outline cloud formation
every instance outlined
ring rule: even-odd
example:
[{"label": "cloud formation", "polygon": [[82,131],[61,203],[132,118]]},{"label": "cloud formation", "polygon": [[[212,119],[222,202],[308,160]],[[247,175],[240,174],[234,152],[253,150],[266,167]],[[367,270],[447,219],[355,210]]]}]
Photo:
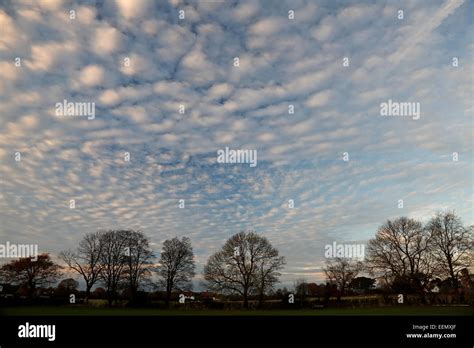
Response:
[{"label": "cloud formation", "polygon": [[[199,269],[227,238],[241,230],[252,229],[267,237],[288,258],[282,282],[287,285],[302,274],[309,280],[322,281],[324,244],[367,241],[386,219],[402,215],[425,219],[439,209],[455,209],[468,225],[473,223],[472,85],[472,42],[466,32],[472,31],[472,3],[457,0],[401,3],[284,1],[198,2],[108,1],[97,7],[93,1],[21,1],[0,4],[0,118],[0,239],[16,243],[38,243],[40,250],[55,253],[74,246],[83,234],[105,228],[132,228],[144,230],[159,251],[161,242],[174,236],[188,236],[193,240]],[[380,117],[379,105],[389,99],[421,103],[421,119]],[[217,151],[225,147],[258,150],[258,166],[217,164]],[[55,116],[54,104],[63,100],[96,103],[96,118]],[[178,208],[178,199],[185,199],[185,209]],[[69,209],[70,199],[76,200],[76,209]],[[397,19],[399,9],[404,11],[404,20]],[[404,209],[397,208],[399,198],[404,200]],[[289,10],[295,11],[295,19],[288,19]],[[454,56],[460,61],[456,68],[452,64]],[[15,153],[21,152],[21,161],[15,161]],[[454,151],[460,156],[456,163],[452,158]],[[124,160],[125,152],[130,154],[130,162]],[[346,151],[350,161],[342,160]],[[296,206],[288,208],[290,198]]]}]

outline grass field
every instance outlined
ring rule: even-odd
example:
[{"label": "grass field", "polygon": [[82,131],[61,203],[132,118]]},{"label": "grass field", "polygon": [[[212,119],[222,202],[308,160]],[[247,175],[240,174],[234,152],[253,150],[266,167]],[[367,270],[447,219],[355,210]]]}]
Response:
[{"label": "grass field", "polygon": [[0,309],[1,314],[9,316],[40,316],[44,315],[49,316],[408,316],[419,315],[424,316],[437,315],[474,315],[474,307],[432,307],[428,306],[418,307],[407,306],[393,307],[353,308],[300,309],[286,310],[208,310],[174,309],[169,310],[149,308],[109,308],[105,307],[101,308],[64,306],[55,307],[47,306],[37,306],[33,307],[9,307]]}]

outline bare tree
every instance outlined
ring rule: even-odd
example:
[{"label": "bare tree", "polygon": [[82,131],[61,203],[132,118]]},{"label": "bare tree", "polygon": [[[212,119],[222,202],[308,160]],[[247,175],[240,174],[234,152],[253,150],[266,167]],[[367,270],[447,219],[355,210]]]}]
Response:
[{"label": "bare tree", "polygon": [[152,251],[150,248],[148,238],[140,231],[135,231],[132,230],[128,231],[124,231],[125,245],[125,258],[124,260],[126,264],[124,270],[124,274],[130,290],[131,301],[134,301],[139,287],[145,279],[148,279],[151,274],[149,267],[154,256]]},{"label": "bare tree", "polygon": [[244,308],[248,308],[248,297],[253,293],[263,293],[266,287],[274,283],[278,280],[278,270],[284,265],[284,258],[279,256],[277,250],[271,246],[268,240],[252,231],[246,232],[241,232],[228,239],[220,251],[217,252],[210,257],[204,269],[204,277],[209,288],[214,290],[240,294],[243,298],[244,304]]},{"label": "bare tree", "polygon": [[126,237],[127,231],[119,230],[120,231],[111,230],[100,232],[100,242],[102,245],[102,252],[100,256],[100,262],[101,266],[100,277],[101,281],[105,287],[109,306],[111,305],[116,298],[117,290],[119,282],[124,279],[124,273],[123,271],[126,264],[126,258],[128,253],[127,246],[127,239]]},{"label": "bare tree", "polygon": [[437,268],[440,273],[449,277],[454,288],[458,290],[458,278],[461,270],[472,265],[474,245],[473,236],[473,230],[463,226],[461,219],[453,212],[439,212],[433,217],[427,225],[427,229],[431,233],[432,243],[432,253],[436,262]]},{"label": "bare tree", "polygon": [[430,251],[430,237],[428,232],[423,229],[421,223],[415,220],[404,217],[401,217],[393,221],[389,220],[379,228],[375,238],[370,240],[368,244],[366,261],[368,269],[371,273],[392,281],[396,279],[408,282],[410,286],[422,293],[432,273],[432,257]]},{"label": "bare tree", "polygon": [[74,251],[70,250],[61,252],[59,256],[66,263],[68,267],[81,275],[85,282],[86,286],[86,302],[89,300],[91,289],[98,280],[101,270],[102,265],[100,261],[102,256],[102,250],[103,246],[101,242],[100,232],[93,232],[85,235],[79,244],[78,248]]},{"label": "bare tree", "polygon": [[73,292],[77,291],[79,284],[77,281],[72,278],[66,278],[68,279],[64,279],[58,284],[57,289],[60,289],[64,291],[65,292]]},{"label": "bare tree", "polygon": [[309,292],[308,281],[304,278],[296,278],[294,282],[294,291],[296,295],[301,299],[299,300],[304,300],[309,294]]},{"label": "bare tree", "polygon": [[338,289],[338,302],[344,293],[348,286],[354,278],[356,278],[362,269],[362,264],[360,262],[345,258],[334,258],[326,260],[326,267],[323,269],[329,281],[335,283]]},{"label": "bare tree", "polygon": [[178,289],[190,289],[192,285],[191,281],[195,274],[195,268],[194,255],[190,239],[187,237],[183,237],[180,241],[176,236],[173,239],[164,241],[159,263],[160,263],[159,273],[160,279],[160,284],[166,289],[166,301],[168,305],[171,298],[172,291]]},{"label": "bare tree", "polygon": [[76,293],[78,289],[79,283],[75,280],[72,278],[69,278],[61,280],[56,289],[56,294],[62,296],[66,296],[71,294],[72,293]]},{"label": "bare tree", "polygon": [[32,261],[31,258],[21,258],[17,260],[13,260],[0,268],[0,277],[6,281],[12,283],[17,283],[21,285],[26,285],[29,297],[34,297],[36,288],[53,283],[59,278],[61,266],[58,265],[51,260],[48,254],[45,253],[38,256],[36,261]]},{"label": "bare tree", "polygon": [[256,276],[257,280],[256,284],[258,288],[259,298],[259,304],[260,308],[263,304],[264,298],[265,293],[273,289],[274,285],[278,283],[280,274],[279,272],[283,267],[285,263],[285,260],[283,256],[279,256],[279,251],[272,247],[270,243],[267,243],[263,248],[260,259],[257,258],[257,272]]}]

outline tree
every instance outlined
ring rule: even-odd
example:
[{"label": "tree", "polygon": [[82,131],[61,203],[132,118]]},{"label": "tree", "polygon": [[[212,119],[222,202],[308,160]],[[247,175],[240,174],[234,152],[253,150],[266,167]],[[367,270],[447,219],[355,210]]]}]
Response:
[{"label": "tree", "polygon": [[289,293],[289,290],[285,287],[281,288],[278,288],[275,293],[276,297],[280,298],[286,298]]},{"label": "tree", "polygon": [[265,293],[273,289],[274,285],[279,282],[280,271],[285,263],[284,257],[279,255],[279,251],[271,246],[271,244],[267,242],[263,247],[261,251],[262,256],[260,260],[256,259],[257,267],[257,273],[256,275],[257,281],[256,285],[258,289],[259,299],[259,304],[260,308],[263,304],[264,298]]},{"label": "tree", "polygon": [[116,297],[119,282],[124,279],[124,274],[123,270],[126,264],[126,258],[128,253],[127,246],[127,231],[119,230],[120,231],[111,230],[100,232],[100,242],[102,246],[102,251],[100,255],[100,276],[101,281],[105,287],[109,306],[111,306]]},{"label": "tree", "polygon": [[66,278],[68,279],[64,279],[58,284],[57,289],[57,293],[63,295],[74,293],[77,291],[79,284],[77,281],[72,278]]},{"label": "tree", "polygon": [[352,259],[340,258],[335,258],[331,259],[328,259],[326,263],[326,267],[323,269],[325,273],[328,280],[336,284],[338,291],[338,302],[352,280],[359,274],[362,269],[362,265],[361,262],[350,260]]},{"label": "tree", "polygon": [[124,274],[128,282],[132,302],[135,300],[136,294],[141,283],[151,275],[149,267],[153,257],[153,253],[149,246],[149,242],[146,236],[140,231],[132,231],[124,231],[125,245],[125,263]]},{"label": "tree", "polygon": [[164,241],[159,264],[160,262],[159,274],[160,278],[160,284],[166,289],[166,301],[168,305],[169,303],[172,291],[178,289],[191,289],[191,281],[195,274],[195,268],[194,255],[190,239],[187,237],[183,237],[180,241],[176,236],[173,239]]},{"label": "tree", "polygon": [[258,293],[262,301],[264,291],[278,281],[278,270],[282,268],[284,264],[284,258],[279,256],[278,250],[274,248],[265,237],[260,236],[253,231],[237,233],[227,240],[222,249],[211,256],[208,260],[204,268],[204,277],[209,287],[214,290],[240,294],[243,298],[243,302],[244,308],[248,308],[248,297],[253,293]]},{"label": "tree", "polygon": [[357,277],[351,280],[348,287],[354,290],[362,291],[366,293],[374,288],[376,279],[360,276],[362,277]]},{"label": "tree", "polygon": [[103,247],[101,236],[101,232],[92,233],[86,234],[80,242],[76,251],[69,250],[60,253],[60,258],[66,263],[68,267],[81,275],[85,281],[86,287],[86,302],[89,300],[91,289],[98,280],[101,272],[102,266],[101,262]]},{"label": "tree", "polygon": [[467,290],[470,290],[474,288],[474,283],[470,276],[469,271],[467,268],[465,268],[460,271],[460,282],[461,286]]},{"label": "tree", "polygon": [[32,261],[31,258],[21,258],[18,260],[13,260],[0,268],[0,275],[6,282],[15,283],[26,286],[29,297],[33,297],[37,288],[53,283],[59,278],[61,266],[58,265],[51,260],[49,254],[43,253],[45,254],[38,255],[37,261]]},{"label": "tree", "polygon": [[296,295],[302,300],[309,295],[309,289],[307,280],[304,278],[297,278],[294,283],[295,291]]},{"label": "tree", "polygon": [[411,289],[424,293],[423,289],[427,284],[430,278],[432,271],[433,261],[430,252],[430,238],[429,234],[418,221],[404,217],[401,217],[393,221],[389,220],[379,228],[374,239],[371,239],[368,244],[366,261],[368,269],[371,274],[377,274],[382,278],[391,281],[403,282],[409,285],[406,292]]},{"label": "tree", "polygon": [[71,291],[76,291],[79,285],[79,283],[75,280],[72,278],[66,278],[68,279],[64,279],[58,284],[57,288],[60,289],[64,289],[66,292]]},{"label": "tree", "polygon": [[452,287],[457,290],[459,286],[458,278],[461,270],[471,265],[473,261],[473,252],[474,248],[473,233],[472,229],[465,228],[462,223],[460,218],[453,212],[439,212],[430,220],[426,227],[431,234],[432,248],[432,252],[438,269],[441,275],[445,275],[450,277]]}]

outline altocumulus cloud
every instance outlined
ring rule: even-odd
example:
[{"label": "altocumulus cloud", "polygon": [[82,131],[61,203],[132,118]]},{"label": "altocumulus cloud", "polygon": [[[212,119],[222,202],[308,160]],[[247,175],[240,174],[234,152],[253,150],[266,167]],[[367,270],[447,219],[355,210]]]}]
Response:
[{"label": "altocumulus cloud", "polygon": [[[425,219],[438,209],[456,209],[467,224],[472,224],[472,110],[470,77],[473,73],[471,53],[474,47],[465,31],[472,31],[472,2],[436,0],[393,3],[315,1],[207,1],[142,1],[106,1],[97,7],[93,1],[14,1],[0,4],[0,162],[0,239],[18,243],[35,243],[52,254],[75,245],[84,233],[103,228],[136,228],[144,231],[158,249],[162,241],[173,236],[189,236],[193,241],[199,266],[231,235],[243,229],[253,229],[269,238],[288,260],[282,281],[287,285],[300,276],[320,281],[325,243],[366,242],[385,219],[403,215]],[[419,102],[422,110],[420,120],[380,117],[379,104],[388,100]],[[234,149],[257,149],[258,166],[217,164],[216,151],[227,146]],[[53,105],[64,100],[96,103],[96,119],[57,117]],[[185,199],[185,209],[178,209],[178,200]],[[75,199],[76,209],[69,209],[69,200]],[[396,207],[399,199],[404,199],[404,209]],[[452,160],[453,151],[460,155],[457,163]],[[398,10],[404,10],[404,19],[398,19]],[[452,66],[453,56],[460,61],[457,67]],[[15,161],[16,152],[21,152],[21,162]],[[130,162],[124,161],[124,153],[130,153]],[[290,10],[295,12],[294,20],[287,17]],[[294,200],[294,209],[289,209],[288,200]],[[21,66],[15,66],[16,57],[21,59]]]}]

